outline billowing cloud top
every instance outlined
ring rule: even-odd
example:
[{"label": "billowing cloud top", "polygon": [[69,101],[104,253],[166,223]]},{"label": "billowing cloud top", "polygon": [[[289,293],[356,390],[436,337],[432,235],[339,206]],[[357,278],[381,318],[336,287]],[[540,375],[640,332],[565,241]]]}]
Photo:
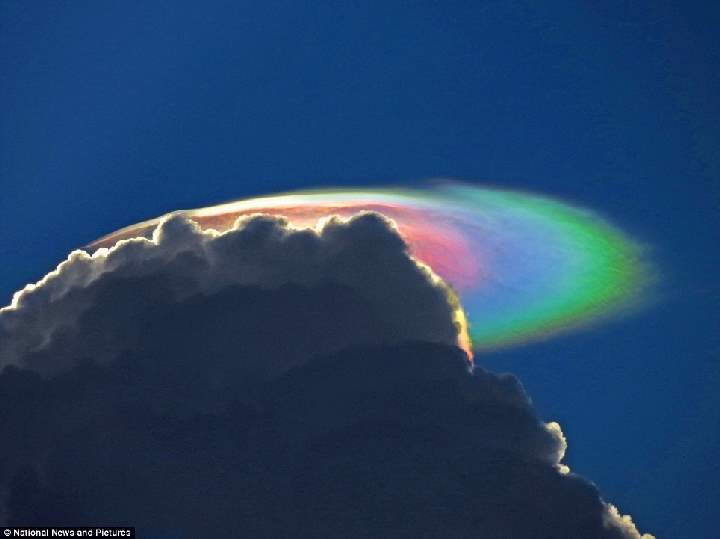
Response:
[{"label": "billowing cloud top", "polygon": [[243,536],[274,539],[371,538],[506,539],[536,537],[560,539],[640,539],[634,523],[603,500],[594,486],[561,464],[567,444],[558,424],[541,422],[517,379],[470,367],[464,352],[462,313],[450,289],[427,268],[415,262],[391,222],[375,214],[363,214],[346,221],[331,219],[318,229],[294,229],[277,216],[245,216],[224,232],[205,230],[181,215],[160,221],[149,238],[128,239],[91,255],[79,250],[39,282],[16,294],[11,305],[0,311],[0,483],[0,523],[48,525],[136,525],[142,536],[211,537]]},{"label": "billowing cloud top", "polygon": [[[15,294],[12,305],[0,310],[0,364],[28,365],[42,372],[54,372],[78,358],[91,357],[102,362],[112,359],[121,351],[134,349],[142,338],[135,320],[151,318],[157,303],[187,300],[198,294],[210,295],[230,286],[254,286],[273,290],[285,285],[334,286],[356,294],[376,329],[376,334],[349,331],[345,336],[336,330],[322,343],[316,343],[318,354],[353,344],[395,343],[417,340],[460,345],[467,342],[460,312],[448,305],[453,293],[428,268],[417,264],[408,255],[403,240],[393,231],[391,223],[377,214],[366,213],[345,221],[331,218],[319,229],[292,229],[283,218],[266,216],[243,217],[223,233],[202,229],[186,217],[173,215],[159,223],[150,239],[138,238],[122,241],[108,249],[100,249],[91,255],[79,249],[42,280]],[[279,315],[275,330],[281,339],[287,322]],[[326,305],[342,319],[341,305]],[[126,317],[104,317],[105,312],[124,313]]]}]

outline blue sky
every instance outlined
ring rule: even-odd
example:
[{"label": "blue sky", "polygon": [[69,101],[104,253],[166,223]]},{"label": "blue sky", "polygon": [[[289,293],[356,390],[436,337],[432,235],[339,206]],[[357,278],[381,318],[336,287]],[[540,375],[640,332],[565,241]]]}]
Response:
[{"label": "blue sky", "polygon": [[663,537],[714,537],[713,521],[720,499],[720,473],[716,458],[720,434],[719,377],[720,280],[717,271],[720,220],[720,77],[717,35],[720,11],[714,3],[624,2],[492,2],[184,2],[0,2],[0,293],[7,303],[13,290],[43,275],[72,249],[119,227],[175,209],[200,206],[259,193],[326,185],[412,184],[430,177],[448,177],[538,191],[594,208],[651,247],[663,275],[655,304],[642,314],[595,330],[479,358],[486,367],[517,373],[544,417],[560,421],[569,439],[568,464],[597,483],[607,498],[635,517],[641,528]]}]

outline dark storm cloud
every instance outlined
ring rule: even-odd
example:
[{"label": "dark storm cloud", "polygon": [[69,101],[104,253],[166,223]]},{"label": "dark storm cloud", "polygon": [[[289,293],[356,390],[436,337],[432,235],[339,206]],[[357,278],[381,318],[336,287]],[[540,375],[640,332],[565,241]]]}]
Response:
[{"label": "dark storm cloud", "polygon": [[603,501],[593,484],[567,471],[561,463],[566,444],[558,425],[542,423],[515,377],[468,369],[467,357],[456,346],[457,330],[447,289],[407,256],[403,242],[381,217],[366,215],[346,223],[330,222],[321,233],[290,230],[282,222],[264,217],[244,221],[228,234],[202,233],[180,218],[162,224],[152,241],[132,241],[93,258],[77,253],[43,282],[16,297],[12,308],[2,311],[2,358],[8,365],[0,375],[0,483],[4,500],[1,520],[11,523],[137,525],[145,536],[179,537],[356,538],[482,538],[627,539],[640,537],[632,523]]},{"label": "dark storm cloud", "polygon": [[[397,343],[409,340],[425,340],[450,344],[457,344],[458,332],[448,301],[449,289],[407,255],[405,244],[384,218],[367,212],[347,222],[331,219],[320,231],[291,229],[282,219],[264,216],[239,219],[234,229],[221,234],[201,230],[185,217],[175,216],[161,223],[150,240],[140,238],[123,242],[111,250],[102,250],[91,256],[83,251],[73,252],[66,261],[37,284],[30,285],[16,295],[11,306],[0,311],[0,364],[24,364],[46,373],[64,369],[81,356],[104,362],[113,359],[120,351],[137,348],[147,325],[154,323],[158,304],[190,300],[193,296],[213,294],[232,285],[270,289],[292,284],[305,286],[332,285],[354,291],[365,312],[372,313],[374,330],[369,333],[363,324],[349,324],[343,334],[346,340],[317,331],[316,352],[329,352],[352,344]],[[262,330],[273,333],[273,339],[284,340],[285,325],[294,323],[286,318],[312,316],[298,308],[291,316],[277,311],[278,320]],[[324,308],[342,320],[348,315],[332,304],[332,293]],[[207,314],[198,309],[196,322],[202,325]],[[237,321],[218,320],[226,328],[239,325]],[[243,317],[252,312],[242,309]]]}]

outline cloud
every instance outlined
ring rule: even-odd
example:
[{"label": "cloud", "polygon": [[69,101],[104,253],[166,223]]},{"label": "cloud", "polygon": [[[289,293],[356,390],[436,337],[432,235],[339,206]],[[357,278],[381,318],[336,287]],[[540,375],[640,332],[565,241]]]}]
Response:
[{"label": "cloud", "polygon": [[41,282],[17,294],[11,306],[0,312],[0,356],[6,366],[0,377],[0,489],[4,495],[0,522],[79,525],[87,522],[137,526],[145,536],[309,538],[417,537],[503,539],[537,537],[601,539],[636,539],[640,536],[631,520],[603,501],[596,487],[561,464],[567,445],[559,425],[540,421],[517,378],[468,367],[467,356],[458,348],[457,301],[444,284],[410,258],[390,223],[371,213],[344,222],[332,219],[320,230],[293,230],[284,221],[262,216],[243,219],[227,233],[202,232],[182,217],[163,221],[151,240],[130,240],[93,256],[77,251]]},{"label": "cloud", "polygon": [[[236,226],[227,232],[201,231],[195,223],[179,215],[161,222],[151,239],[140,238],[123,241],[111,249],[102,249],[92,255],[77,250],[41,281],[17,293],[10,307],[0,310],[0,365],[13,364],[30,366],[46,374],[68,368],[77,358],[89,357],[102,362],[113,360],[120,351],[138,349],[147,323],[151,323],[158,305],[192,300],[198,296],[211,296],[228,287],[256,287],[271,290],[288,285],[312,287],[333,285],[357,296],[354,301],[365,303],[365,311],[372,316],[375,334],[368,334],[364,325],[355,324],[356,332],[346,331],[346,342],[333,335],[321,339],[316,352],[327,352],[352,344],[417,340],[457,344],[459,335],[457,308],[447,305],[452,292],[426,268],[409,258],[403,240],[393,231],[391,223],[377,214],[364,213],[348,221],[328,220],[320,230],[293,229],[278,217],[254,216],[238,219]],[[345,317],[329,298],[326,308],[337,313],[340,321]],[[278,321],[275,338],[282,339],[284,329]]]}]

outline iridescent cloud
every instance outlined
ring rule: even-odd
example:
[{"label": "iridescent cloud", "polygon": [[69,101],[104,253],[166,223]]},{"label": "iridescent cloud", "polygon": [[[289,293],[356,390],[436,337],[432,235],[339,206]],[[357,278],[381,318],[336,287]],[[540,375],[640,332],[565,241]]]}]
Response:
[{"label": "iridescent cloud", "polygon": [[[430,267],[457,290],[468,317],[474,349],[485,349],[523,343],[581,327],[629,311],[643,302],[653,272],[637,243],[593,212],[553,199],[526,193],[459,184],[444,184],[422,189],[346,189],[306,191],[242,200],[205,208],[178,212],[189,217],[203,227],[222,231],[230,227],[238,217],[255,213],[283,215],[295,226],[306,227],[332,215],[348,217],[362,211],[376,211],[392,219],[405,239],[413,256]],[[107,247],[122,239],[139,236],[150,236],[159,218],[117,231],[91,244],[90,248]]]}]

